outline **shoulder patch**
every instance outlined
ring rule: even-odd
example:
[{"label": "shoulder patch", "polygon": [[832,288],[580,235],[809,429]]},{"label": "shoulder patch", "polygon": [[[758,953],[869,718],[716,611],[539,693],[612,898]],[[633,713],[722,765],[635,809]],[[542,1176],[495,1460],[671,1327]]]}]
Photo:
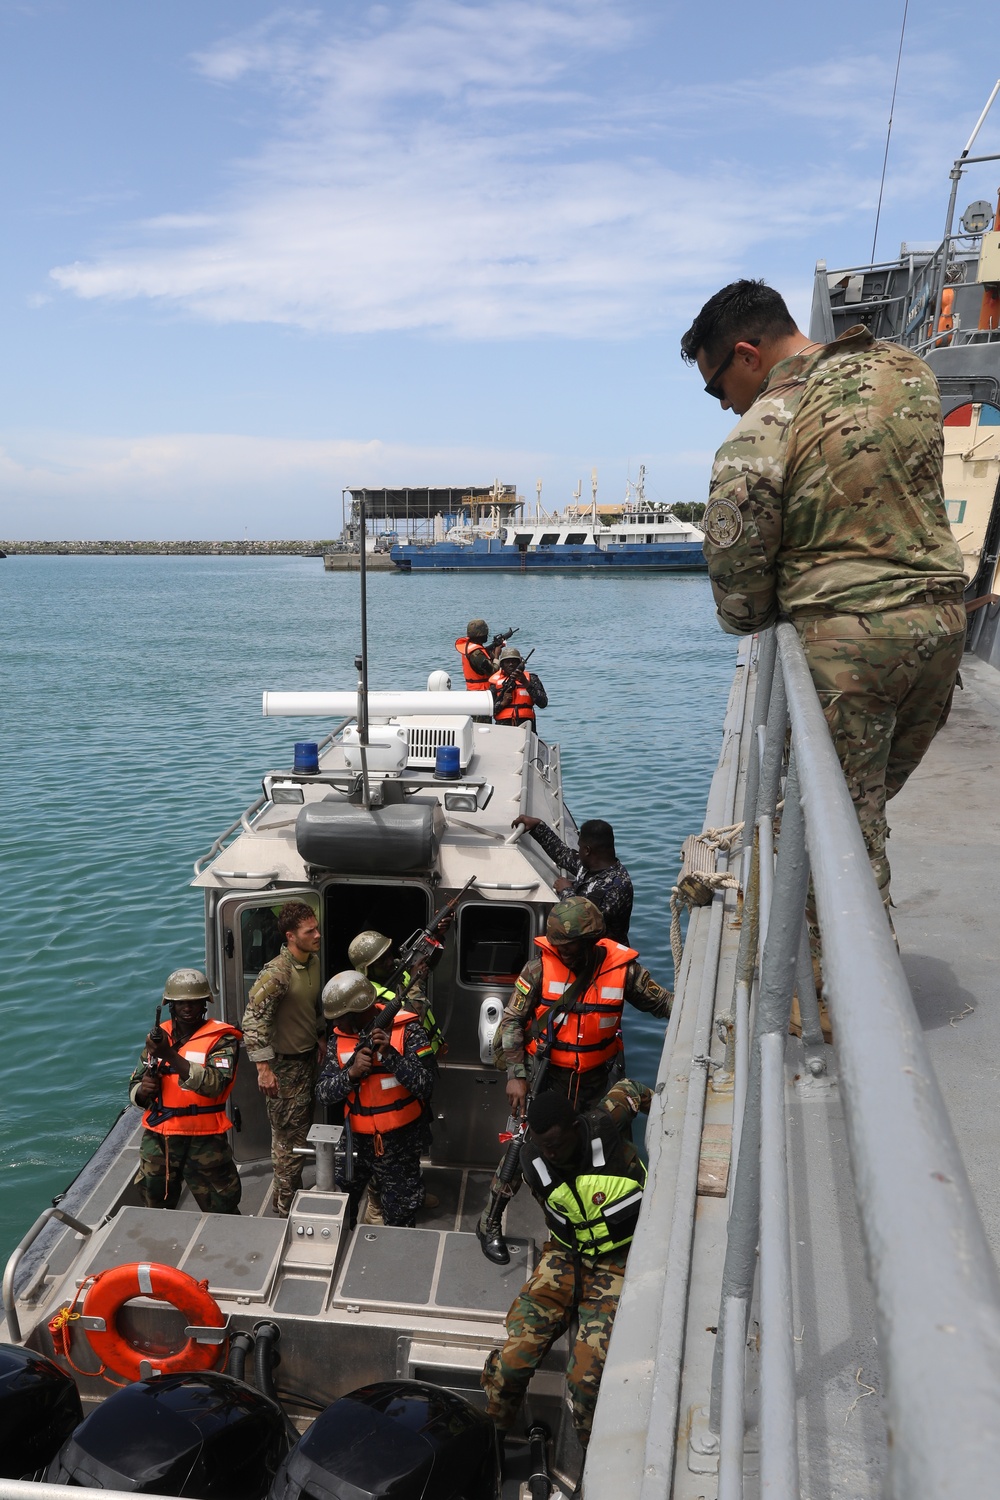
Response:
[{"label": "shoulder patch", "polygon": [[520,976],[515,980],[515,990],[526,996],[530,993],[531,985]]},{"label": "shoulder patch", "polygon": [[702,527],[711,542],[721,548],[728,548],[736,543],[743,531],[743,520],[738,506],[731,500],[722,497],[711,500],[703,517]]}]

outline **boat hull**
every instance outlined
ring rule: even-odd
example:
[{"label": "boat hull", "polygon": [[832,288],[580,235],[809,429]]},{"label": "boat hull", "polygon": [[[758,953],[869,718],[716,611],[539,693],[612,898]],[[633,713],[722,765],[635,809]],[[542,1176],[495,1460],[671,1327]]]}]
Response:
[{"label": "boat hull", "polygon": [[662,545],[556,546],[524,550],[497,542],[479,541],[471,545],[462,546],[439,543],[426,546],[393,547],[390,556],[400,572],[486,570],[510,572],[544,571],[551,572],[662,572],[705,571],[706,565],[700,544],[679,543]]}]

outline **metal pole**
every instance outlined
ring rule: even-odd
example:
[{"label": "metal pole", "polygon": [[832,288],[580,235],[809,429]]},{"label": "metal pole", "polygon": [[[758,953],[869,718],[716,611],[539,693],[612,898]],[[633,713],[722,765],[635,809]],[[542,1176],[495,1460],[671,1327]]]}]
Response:
[{"label": "metal pole", "polygon": [[359,507],[361,543],[359,567],[360,588],[361,638],[360,669],[358,708],[359,751],[362,770],[362,788],[363,806],[367,811],[371,806],[371,797],[367,758],[368,736],[368,658],[367,635],[367,571],[366,566],[367,534],[366,496],[362,491]]},{"label": "metal pole", "polygon": [[776,634],[772,627],[758,636],[757,678],[746,768],[746,781],[743,813],[744,839],[740,883],[746,891],[749,877],[752,840],[752,828],[755,820],[760,776],[760,764],[757,752],[757,730],[766,723],[776,661]]},{"label": "metal pole", "polygon": [[794,625],[777,627],[792,718],[793,742],[802,789],[808,847],[823,942],[824,988],[836,1029],[839,1074],[855,1188],[877,1316],[879,1357],[885,1383],[885,1412],[890,1438],[887,1494],[897,1500],[993,1495],[1000,1470],[1000,1281],[914,1010],[908,986],[870,869],[860,829]]},{"label": "metal pole", "polygon": [[766,943],[771,905],[774,866],[773,843],[773,824],[784,754],[787,719],[787,704],[780,663],[776,667],[768,714],[764,757],[760,775],[760,789],[757,812],[757,825],[759,846],[760,924],[759,947],[762,956]]},{"label": "metal pole", "polygon": [[722,1325],[724,1346],[722,1380],[723,1394],[721,1412],[718,1483],[718,1500],[743,1500],[743,1473],[745,1414],[745,1370],[748,1311],[746,1302],[736,1297],[726,1297],[723,1302]]},{"label": "metal pole", "polygon": [[1000,90],[1000,81],[998,79],[960,157],[956,159],[949,174],[952,184],[941,249],[941,265],[938,274],[933,313],[932,335],[936,332],[941,313],[943,293],[946,274],[949,242],[952,231],[958,186],[971,148]]}]

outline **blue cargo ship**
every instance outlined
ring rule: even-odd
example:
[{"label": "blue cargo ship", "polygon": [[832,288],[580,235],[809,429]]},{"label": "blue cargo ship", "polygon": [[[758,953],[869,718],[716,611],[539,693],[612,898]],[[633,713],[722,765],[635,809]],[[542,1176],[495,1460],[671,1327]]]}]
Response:
[{"label": "blue cargo ship", "polygon": [[704,534],[696,525],[679,520],[668,508],[646,502],[623,507],[607,518],[599,515],[596,505],[583,511],[535,521],[487,522],[471,524],[463,519],[438,540],[404,540],[390,547],[390,558],[401,571],[435,570],[554,571],[693,571],[706,569],[702,551]]}]

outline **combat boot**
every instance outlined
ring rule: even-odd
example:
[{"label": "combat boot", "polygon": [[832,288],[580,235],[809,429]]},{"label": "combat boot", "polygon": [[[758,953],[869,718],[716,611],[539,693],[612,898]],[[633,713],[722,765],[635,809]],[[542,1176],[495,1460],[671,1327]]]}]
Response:
[{"label": "combat boot", "polygon": [[493,1208],[492,1202],[476,1224],[476,1234],[484,1254],[492,1263],[499,1265],[508,1265],[510,1260],[510,1253],[500,1225],[491,1223],[490,1218]]}]

